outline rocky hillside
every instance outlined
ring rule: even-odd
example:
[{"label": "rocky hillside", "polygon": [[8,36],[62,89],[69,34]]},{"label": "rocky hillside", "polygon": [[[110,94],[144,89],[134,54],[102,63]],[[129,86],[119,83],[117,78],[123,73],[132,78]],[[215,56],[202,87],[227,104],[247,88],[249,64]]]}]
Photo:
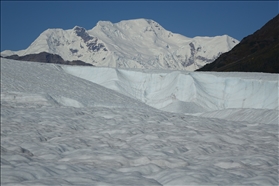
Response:
[{"label": "rocky hillside", "polygon": [[254,72],[279,73],[279,38],[279,14],[269,21],[261,28],[252,34],[246,37],[237,45],[230,51],[221,55],[214,62],[210,63],[199,69],[196,71],[231,71]]},{"label": "rocky hillside", "polygon": [[14,55],[5,57],[5,58],[10,59],[18,60],[23,61],[41,62],[46,63],[54,63],[58,64],[73,65],[91,66],[94,66],[91,64],[89,64],[79,60],[70,61],[66,61],[62,59],[59,55],[47,53],[48,52],[42,52],[38,54],[31,54],[22,56]]}]

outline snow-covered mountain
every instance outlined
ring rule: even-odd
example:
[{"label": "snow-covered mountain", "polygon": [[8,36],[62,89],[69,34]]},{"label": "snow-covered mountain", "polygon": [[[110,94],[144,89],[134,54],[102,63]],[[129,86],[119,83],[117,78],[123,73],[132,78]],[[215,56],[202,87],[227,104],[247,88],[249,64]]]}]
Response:
[{"label": "snow-covered mountain", "polygon": [[7,50],[2,52],[1,56],[7,56],[16,55],[23,56],[29,54],[37,54],[41,52],[46,52],[59,55],[65,60],[73,61],[74,60],[80,60],[98,66],[103,66],[123,68],[164,69],[196,70],[206,64],[214,61],[219,55],[232,49],[239,41],[227,35],[212,37],[199,37],[189,38],[182,35],[173,33],[165,29],[155,21],[147,19],[135,19],[122,21],[114,24],[108,21],[99,21],[95,27],[89,30],[76,26],[72,29],[67,30],[59,29],[48,29],[42,33],[27,49],[19,51],[11,51]]}]

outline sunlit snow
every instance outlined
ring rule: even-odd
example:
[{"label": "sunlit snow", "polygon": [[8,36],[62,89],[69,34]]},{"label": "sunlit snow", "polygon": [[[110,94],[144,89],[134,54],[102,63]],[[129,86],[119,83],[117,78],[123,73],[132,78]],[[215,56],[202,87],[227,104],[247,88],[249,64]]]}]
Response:
[{"label": "sunlit snow", "polygon": [[221,73],[174,71],[152,70],[134,70],[106,68],[86,67],[78,67],[64,66],[63,69],[67,72],[78,77],[88,80],[119,92],[123,94],[139,100],[153,107],[171,112],[194,113],[232,108],[270,109],[278,109],[278,76],[273,74],[255,73]]},{"label": "sunlit snow", "polygon": [[138,70],[68,66],[40,63],[16,61],[1,58],[1,185],[278,185],[278,75],[262,73],[215,73],[156,70]]},{"label": "sunlit snow", "polygon": [[229,51],[240,42],[227,35],[211,37],[199,37],[190,38],[166,30],[158,23],[152,20],[146,19],[134,19],[130,20],[124,20],[117,23],[112,23],[108,21],[99,21],[96,26],[89,30],[76,26],[72,29],[65,30],[56,28],[54,29],[48,29],[41,33],[37,39],[25,50],[13,51],[6,50],[1,52],[1,56],[17,55],[22,56],[30,54],[37,54],[41,52],[46,52],[59,55],[65,60],[73,61],[74,60],[81,60],[87,63],[91,63],[95,66],[150,69],[180,69],[193,71],[203,66],[208,63],[212,62],[222,53]]}]

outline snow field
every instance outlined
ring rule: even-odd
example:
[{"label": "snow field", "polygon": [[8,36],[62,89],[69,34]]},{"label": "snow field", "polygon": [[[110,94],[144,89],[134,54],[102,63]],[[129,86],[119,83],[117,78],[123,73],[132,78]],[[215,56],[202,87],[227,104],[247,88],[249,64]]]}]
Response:
[{"label": "snow field", "polygon": [[[94,77],[77,67],[70,68],[63,66],[1,59],[1,185],[278,185],[278,123],[274,122],[274,111],[279,111],[265,99],[258,99],[253,102],[265,100],[265,104],[248,102],[245,106],[249,104],[255,107],[259,105],[264,108],[258,109],[252,108],[230,108],[201,113],[196,112],[202,116],[187,115],[180,113],[165,112],[149,106],[137,100],[91,82],[87,77]],[[100,73],[95,78],[102,84],[113,85],[120,90],[126,90],[126,94],[141,96],[149,102],[153,103],[151,99],[158,97],[157,101],[174,92],[182,98],[182,94],[169,90],[176,87],[188,93],[184,96],[189,99],[199,90],[204,86],[201,82],[199,89],[193,77],[187,74],[188,81],[184,85],[192,84],[193,89],[191,95],[185,88],[177,87],[180,80],[182,86],[184,77],[177,72],[156,71],[143,73],[139,71],[126,71],[103,68],[103,72],[97,70],[92,73]],[[262,116],[258,122],[256,118],[230,118],[240,113],[244,112]],[[267,83],[264,87],[271,87],[275,77],[268,75],[261,76],[262,84]],[[248,80],[254,81],[259,76],[250,74],[241,78],[246,83],[245,87],[249,87]],[[87,80],[70,75],[68,70],[72,70],[80,75],[86,75]],[[225,74],[220,74],[216,77],[208,72],[207,77],[224,79]],[[165,95],[159,97],[161,90],[170,91]],[[199,73],[195,78],[200,78],[208,79]],[[146,96],[140,87],[146,87]],[[230,78],[236,75],[227,73]],[[274,94],[269,92],[268,98]],[[117,83],[112,84],[108,79]],[[270,91],[277,90],[272,87]],[[220,98],[220,94],[215,97]]]}]

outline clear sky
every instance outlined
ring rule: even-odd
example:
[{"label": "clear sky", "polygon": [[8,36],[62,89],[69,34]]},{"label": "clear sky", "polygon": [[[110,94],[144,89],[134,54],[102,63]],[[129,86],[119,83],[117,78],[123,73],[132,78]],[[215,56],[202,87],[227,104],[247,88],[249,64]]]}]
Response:
[{"label": "clear sky", "polygon": [[72,29],[75,25],[80,26],[86,29],[92,29],[98,21],[110,21],[114,23],[125,20],[140,18],[152,19],[157,22],[166,29],[174,33],[178,33],[188,37],[203,36],[214,36],[226,34],[236,39],[240,40],[250,34],[261,28],[264,24],[278,14],[278,1],[177,1],[82,1],[5,1],[1,1],[1,51],[6,50],[20,50],[25,49],[45,30],[49,28],[53,28]]}]

